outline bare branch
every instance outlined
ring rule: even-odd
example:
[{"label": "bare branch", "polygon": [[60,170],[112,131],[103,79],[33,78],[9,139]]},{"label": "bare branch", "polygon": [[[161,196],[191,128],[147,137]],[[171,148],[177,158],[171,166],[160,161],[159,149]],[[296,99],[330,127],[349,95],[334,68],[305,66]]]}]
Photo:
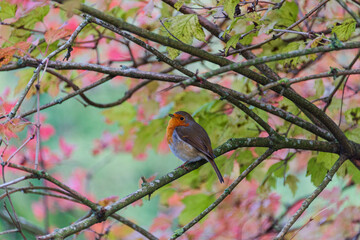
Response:
[{"label": "bare branch", "polygon": [[45,63],[62,51],[71,46],[71,45],[81,30],[88,24],[88,20],[85,20],[80,24],[71,36],[68,41],[67,41],[61,46],[57,49],[51,53],[44,59],[43,59],[34,72],[33,76],[32,76],[24,90],[19,99],[14,107],[8,115],[10,119],[14,117],[16,114],[31,87],[37,78]]},{"label": "bare branch", "polygon": [[7,187],[14,184],[18,183],[27,179],[35,178],[35,176],[31,175],[25,175],[27,176],[23,176],[18,178],[11,181],[6,182],[0,185],[0,189],[3,188]]},{"label": "bare branch", "polygon": [[336,0],[341,6],[343,8],[354,18],[358,25],[359,23],[360,25],[360,18],[357,13],[354,13],[347,5],[343,0]]},{"label": "bare branch", "polygon": [[[36,235],[46,234],[46,232],[42,229],[40,228],[36,225],[21,217],[19,217],[19,221],[22,228],[23,229],[27,231]],[[10,224],[12,224],[12,221],[8,215],[4,211],[0,211],[0,218],[2,218],[2,219]]]},{"label": "bare branch", "polygon": [[325,188],[330,182],[337,171],[345,161],[346,159],[347,161],[347,156],[341,155],[340,155],[339,159],[338,159],[329,171],[322,182],[309,197],[306,198],[302,204],[302,205],[286,224],[274,239],[277,240],[283,239],[285,235],[289,230],[291,227],[309,206],[312,202]]},{"label": "bare branch", "polygon": [[176,231],[170,239],[173,240],[178,238],[207,215],[209,213],[224,200],[227,196],[231,194],[231,193],[240,182],[254,169],[262,162],[267,158],[272,155],[272,153],[276,151],[272,149],[268,149],[267,151],[252,163],[249,167],[245,169],[235,181],[227,188],[224,191],[213,203],[202,212],[190,222],[182,228],[177,230]]}]

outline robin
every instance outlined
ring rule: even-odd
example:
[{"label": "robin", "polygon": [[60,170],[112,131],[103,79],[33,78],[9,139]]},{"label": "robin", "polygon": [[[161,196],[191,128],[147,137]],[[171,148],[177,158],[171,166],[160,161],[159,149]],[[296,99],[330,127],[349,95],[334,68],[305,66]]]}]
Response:
[{"label": "robin", "polygon": [[211,164],[215,171],[221,184],[224,182],[223,178],[217,166],[214,161],[215,156],[212,149],[210,139],[207,133],[202,126],[195,122],[195,121],[189,113],[183,111],[179,111],[169,115],[171,118],[168,124],[166,134],[168,143],[170,148],[174,155],[180,159],[185,163],[179,167],[181,167],[190,162],[194,162],[203,159],[207,160]]}]

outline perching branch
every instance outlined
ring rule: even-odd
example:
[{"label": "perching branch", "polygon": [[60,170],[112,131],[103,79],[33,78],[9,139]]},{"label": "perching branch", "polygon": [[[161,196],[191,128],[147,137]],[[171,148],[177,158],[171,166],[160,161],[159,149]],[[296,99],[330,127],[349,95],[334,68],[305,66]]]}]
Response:
[{"label": "perching branch", "polygon": [[[98,213],[94,213],[87,217],[75,223],[44,236],[38,237],[39,240],[54,238],[64,238],[89,227],[97,223],[105,220],[111,215],[138,200],[151,194],[165,185],[176,180],[177,179],[198,168],[208,162],[204,160],[199,161],[186,166],[188,170],[181,168],[172,171],[158,179],[148,183],[133,193],[102,209],[100,216]],[[327,151],[332,152],[334,149],[340,151],[340,147],[333,143],[309,140],[289,139],[284,138],[282,141],[273,141],[272,138],[245,138],[235,139],[229,139],[229,140],[214,150],[214,155],[219,156],[229,151],[242,147],[248,147],[252,146],[261,147],[266,147],[274,149],[291,148],[296,148],[297,145],[300,149],[309,150],[321,148],[321,151]]]}]

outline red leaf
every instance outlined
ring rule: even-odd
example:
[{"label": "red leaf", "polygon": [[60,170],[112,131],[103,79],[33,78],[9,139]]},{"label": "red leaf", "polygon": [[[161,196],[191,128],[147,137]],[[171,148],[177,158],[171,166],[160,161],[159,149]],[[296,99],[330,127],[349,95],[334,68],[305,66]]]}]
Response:
[{"label": "red leaf", "polygon": [[25,122],[20,120],[22,119],[17,118],[15,119],[13,119],[6,123],[7,127],[11,132],[16,133],[23,131],[26,126],[32,123],[30,122]]},{"label": "red leaf", "polygon": [[75,148],[75,146],[68,144],[63,137],[60,137],[59,141],[59,145],[61,150],[66,158],[69,158],[70,157],[72,153]]},{"label": "red leaf", "polygon": [[28,122],[25,122],[18,118],[14,119],[13,119],[3,124],[0,124],[0,135],[6,139],[17,138],[17,133],[22,131],[28,125],[32,123]]},{"label": "red leaf", "polygon": [[23,56],[24,56],[29,48],[30,48],[31,44],[32,43],[26,42],[20,42],[18,43],[17,43],[13,46],[16,48],[17,52],[18,55]]},{"label": "red leaf", "polygon": [[0,68],[3,64],[4,65],[10,62],[12,58],[12,56],[16,53],[16,49],[13,47],[7,47],[9,48],[0,49]]},{"label": "red leaf", "polygon": [[55,134],[55,129],[52,125],[48,124],[42,124],[40,130],[40,134],[41,140],[46,141],[52,136]]},{"label": "red leaf", "polygon": [[1,49],[0,50],[0,67],[10,62],[11,61],[14,54],[17,54],[22,56],[25,55],[26,51],[31,45],[31,43],[24,42],[20,42],[18,43],[17,43],[13,46],[8,47]]},{"label": "red leaf", "polygon": [[135,159],[141,161],[145,161],[146,160],[148,156],[147,153],[140,153],[139,155],[135,156]]},{"label": "red leaf", "polygon": [[38,201],[40,202],[33,202],[32,205],[33,214],[34,214],[37,220],[42,221],[44,220],[45,216],[45,211],[44,206],[42,201]]},{"label": "red leaf", "polygon": [[47,31],[46,31],[45,35],[44,35],[46,43],[50,44],[58,40],[67,36],[71,35],[72,31],[71,30],[62,28],[58,29],[53,29],[51,28]]},{"label": "red leaf", "polygon": [[133,206],[142,206],[143,205],[143,201],[144,200],[140,199],[136,201],[131,204]]}]

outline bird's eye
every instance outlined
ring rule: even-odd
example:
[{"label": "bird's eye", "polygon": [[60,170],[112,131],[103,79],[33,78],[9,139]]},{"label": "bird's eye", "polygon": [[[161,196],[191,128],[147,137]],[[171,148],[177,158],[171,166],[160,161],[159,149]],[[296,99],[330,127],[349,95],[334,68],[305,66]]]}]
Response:
[{"label": "bird's eye", "polygon": [[184,117],[180,117],[180,120],[184,120]]}]

